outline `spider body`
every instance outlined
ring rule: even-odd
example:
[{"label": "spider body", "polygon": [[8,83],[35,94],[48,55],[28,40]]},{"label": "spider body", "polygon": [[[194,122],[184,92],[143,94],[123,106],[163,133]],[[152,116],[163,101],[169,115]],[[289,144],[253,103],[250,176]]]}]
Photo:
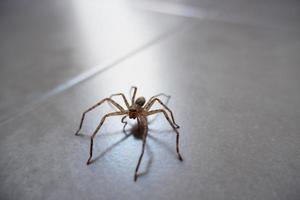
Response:
[{"label": "spider body", "polygon": [[[133,95],[131,99],[131,106],[128,102],[124,94],[120,93],[114,94],[109,97],[102,100],[101,101],[85,111],[82,115],[81,121],[78,129],[75,134],[77,136],[82,126],[83,122],[86,113],[101,105],[102,103],[107,102],[114,106],[119,111],[109,113],[105,115],[101,120],[99,124],[91,137],[90,153],[90,157],[88,158],[87,165],[91,164],[92,160],[93,148],[93,141],[95,136],[101,127],[107,117],[124,115],[121,121],[124,125],[123,129],[125,133],[125,128],[128,123],[123,121],[127,116],[131,119],[137,119],[138,127],[142,127],[143,133],[142,137],[143,143],[142,149],[136,168],[134,176],[134,181],[136,181],[138,176],[138,170],[144,153],[146,141],[148,130],[148,125],[147,116],[156,114],[163,113],[165,117],[177,135],[176,140],[176,148],[178,159],[182,162],[182,158],[179,151],[179,134],[178,130],[179,126],[175,122],[172,112],[158,97],[161,96],[166,96],[169,100],[170,96],[161,93],[150,98],[147,104],[144,97],[140,97],[135,100],[135,96],[137,91],[137,87],[132,87],[133,91]],[[123,99],[127,108],[125,109],[111,98],[115,96],[121,96]],[[161,109],[151,110],[151,108],[156,101],[164,108]]]},{"label": "spider body", "polygon": [[139,97],[134,103],[134,104],[129,107],[129,110],[128,115],[130,119],[136,119],[138,115],[139,116],[143,114],[143,105],[144,105],[146,100],[145,99],[144,97]]}]

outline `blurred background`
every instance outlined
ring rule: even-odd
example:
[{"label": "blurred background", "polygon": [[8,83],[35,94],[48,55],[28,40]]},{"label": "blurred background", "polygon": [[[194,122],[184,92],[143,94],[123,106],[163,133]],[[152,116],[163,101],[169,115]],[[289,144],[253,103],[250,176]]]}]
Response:
[{"label": "blurred background", "polygon": [[[205,199],[234,199],[295,200],[300,199],[300,54],[300,2],[296,0],[281,1],[277,0],[256,1],[238,0],[189,0],[185,1],[175,0],[114,0],[110,1],[84,0],[0,0],[0,199]],[[128,92],[132,85],[138,86],[138,95],[148,98],[163,91],[172,96],[168,104],[173,111],[177,122],[180,126],[180,147],[184,161],[178,161],[175,149],[175,134],[163,116],[159,116],[151,121],[145,153],[137,182],[133,182],[133,174],[143,143],[137,138],[124,136],[119,117],[113,117],[106,122],[97,136],[94,147],[95,162],[91,165],[85,165],[89,154],[90,136],[104,114],[113,108],[104,105],[89,114],[84,123],[81,137],[74,136],[83,111],[110,94],[122,92],[129,97]],[[128,133],[135,122],[129,121]],[[121,99],[115,99],[124,106]]]}]

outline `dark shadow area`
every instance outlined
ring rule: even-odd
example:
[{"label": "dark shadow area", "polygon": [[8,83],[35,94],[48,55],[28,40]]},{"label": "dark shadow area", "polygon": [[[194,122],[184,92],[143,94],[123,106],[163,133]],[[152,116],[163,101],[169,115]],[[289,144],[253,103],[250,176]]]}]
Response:
[{"label": "dark shadow area", "polygon": [[[118,130],[113,132],[109,132],[103,133],[99,132],[95,137],[99,137],[108,136],[117,135],[121,133],[122,133],[122,131]],[[82,133],[77,133],[79,134],[74,136],[76,136],[83,137],[81,138],[86,138],[90,139],[91,137],[91,135],[87,135]],[[128,134],[123,131],[124,134],[126,135]]]},{"label": "dark shadow area", "polygon": [[[143,141],[142,140],[143,136],[145,127],[140,126],[136,123],[132,124],[128,124],[132,126],[127,130],[111,132],[106,135],[112,135],[119,134],[123,132],[124,133],[124,137],[123,137],[119,140],[106,149],[101,153],[97,156],[92,159],[90,163],[91,164],[95,162],[104,156],[114,148],[120,144],[124,141],[130,136],[133,135],[135,139]],[[150,128],[148,128],[148,133],[147,137],[158,143],[160,145],[164,147],[167,151],[176,156],[176,145],[174,142],[174,149],[170,147],[166,144],[158,139],[152,135],[148,134],[151,133],[170,133],[174,131],[172,130],[158,130]],[[145,170],[139,173],[138,172],[138,177],[144,176],[144,175],[148,174],[149,171],[153,162],[153,153],[150,146],[146,143],[146,148],[145,150],[149,157],[149,159],[146,165]],[[79,132],[78,136],[91,139],[89,138],[92,136],[80,133]],[[156,118],[151,121],[152,123]],[[98,134],[101,135],[103,134]]]},{"label": "dark shadow area", "polygon": [[94,163],[96,161],[102,157],[107,153],[109,152],[114,148],[120,144],[128,138],[131,134],[128,134],[126,135],[118,141],[113,144],[108,148],[105,150],[100,154],[93,159],[91,160],[90,164]]},{"label": "dark shadow area", "polygon": [[171,133],[175,134],[175,131],[172,129],[158,130],[159,129],[148,128],[149,132],[152,133],[150,132],[157,133]]},{"label": "dark shadow area", "polygon": [[[159,140],[155,137],[152,135],[148,134],[148,138],[152,139],[154,141],[164,148],[171,154],[175,155],[176,159],[177,159],[176,147],[176,143],[174,141],[174,148],[171,148],[170,146]],[[161,132],[163,132],[162,130]]]},{"label": "dark shadow area", "polygon": [[[173,128],[172,130],[159,130],[148,128],[147,138],[149,138],[156,142],[160,145],[164,147],[167,151],[174,155],[175,155],[176,159],[177,159],[176,147],[176,143],[174,143],[174,149],[170,147],[166,144],[155,137],[149,134],[150,133],[172,133],[174,132]],[[149,171],[153,162],[153,153],[150,146],[146,142],[146,148],[145,150],[148,155],[149,155],[149,159],[146,165],[146,167],[144,171],[139,173],[137,176],[140,177],[146,175]],[[144,131],[143,127],[139,127],[138,124],[134,124],[131,129],[130,129],[133,136],[137,139],[138,139],[142,140],[144,132]],[[156,118],[151,121],[152,123]]]},{"label": "dark shadow area", "polygon": [[86,135],[82,133],[78,133],[78,134],[74,136],[78,136],[84,138],[89,138],[89,140],[91,136],[90,135]]}]

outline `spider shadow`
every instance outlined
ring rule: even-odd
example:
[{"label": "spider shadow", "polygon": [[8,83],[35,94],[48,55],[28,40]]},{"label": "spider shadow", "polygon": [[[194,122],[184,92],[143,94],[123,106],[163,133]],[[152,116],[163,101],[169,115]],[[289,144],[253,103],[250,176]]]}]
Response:
[{"label": "spider shadow", "polygon": [[[159,130],[153,129],[148,127],[148,131],[147,136],[149,138],[161,146],[162,146],[169,152],[174,155],[177,160],[177,155],[174,147],[174,149],[173,149],[166,144],[150,134],[151,133],[172,133],[174,132],[173,128],[171,131],[170,129],[166,130]],[[145,170],[137,174],[137,177],[141,177],[147,175],[152,165],[153,161],[153,153],[150,147],[146,141],[146,148],[145,150],[149,157],[149,161],[148,159],[145,169]],[[134,124],[131,129],[131,132],[132,134],[135,138],[136,139],[142,140],[144,135],[144,131],[143,127],[138,127],[138,124]],[[154,119],[150,122],[152,122],[156,119]]]},{"label": "spider shadow", "polygon": [[130,136],[133,134],[126,134],[125,132],[125,136],[121,138],[121,139],[114,143],[109,147],[93,159],[90,161],[90,165],[91,164],[95,162],[99,159],[104,156],[114,148],[123,142]]},{"label": "spider shadow", "polygon": [[[89,162],[91,164],[95,162],[104,156],[120,144],[125,141],[128,137],[132,135],[135,139],[140,140],[142,140],[144,132],[144,131],[143,127],[139,127],[137,123],[131,125],[133,126],[128,130],[131,133],[127,133],[127,130],[123,131],[124,135],[124,137],[123,137],[106,149],[101,153]],[[149,128],[147,137],[154,141],[165,148],[167,151],[176,156],[175,151],[169,147],[169,146],[152,135],[148,134],[151,133],[164,133],[173,132],[173,130],[158,130]],[[149,158],[146,165],[145,170],[136,175],[139,177],[145,176],[149,172],[153,162],[153,153],[150,146],[146,143],[146,153],[148,154]],[[87,137],[90,138],[90,136],[79,133],[79,136],[83,137]],[[122,131],[118,131],[116,132],[111,133],[108,135],[115,134],[120,134],[121,132]]]},{"label": "spider shadow", "polygon": [[[97,134],[96,137],[104,137],[116,135],[120,134],[121,132],[119,129],[118,131],[110,132],[109,132],[106,134]],[[91,139],[91,136],[80,132],[75,136],[78,136],[84,138]],[[126,137],[126,133],[124,133],[125,135]]]},{"label": "spider shadow", "polygon": [[[164,142],[160,140],[156,137],[151,134],[148,134],[148,136],[151,140],[155,142],[161,146],[167,151],[171,154],[173,154],[177,160],[177,156],[175,143],[174,144],[174,148],[172,148],[167,144]],[[166,130],[168,131],[164,130],[166,131],[162,130],[164,131],[153,131],[151,132],[160,133],[170,133],[174,131],[172,130]]]},{"label": "spider shadow", "polygon": [[[133,135],[135,139],[142,140],[143,136],[144,133],[143,128],[139,127],[138,124],[134,124],[131,129],[130,132],[132,133],[127,133],[127,131],[125,130],[122,132],[126,135],[120,139],[105,150],[93,159],[90,161],[90,165],[98,160],[113,149],[114,148],[126,140],[129,136]],[[119,131],[118,132],[114,132],[114,134],[118,133],[122,133]],[[86,137],[85,135],[82,137]]]}]

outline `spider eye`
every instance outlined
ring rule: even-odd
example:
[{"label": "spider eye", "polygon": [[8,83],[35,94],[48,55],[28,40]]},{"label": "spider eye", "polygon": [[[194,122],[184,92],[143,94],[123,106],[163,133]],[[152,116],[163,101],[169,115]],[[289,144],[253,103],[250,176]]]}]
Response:
[{"label": "spider eye", "polygon": [[145,103],[145,101],[146,101],[144,97],[140,97],[136,99],[135,104],[136,104],[142,107]]}]

